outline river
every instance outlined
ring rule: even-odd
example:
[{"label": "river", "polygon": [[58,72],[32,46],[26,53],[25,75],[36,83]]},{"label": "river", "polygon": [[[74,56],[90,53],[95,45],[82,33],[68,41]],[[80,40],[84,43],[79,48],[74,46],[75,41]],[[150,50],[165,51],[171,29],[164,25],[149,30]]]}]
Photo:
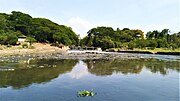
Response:
[{"label": "river", "polygon": [[[49,59],[39,59],[27,57],[24,57],[20,59],[16,57],[6,58],[0,58],[0,101],[179,101],[179,95],[180,97],[179,89],[180,91],[179,85],[180,63],[179,56],[168,56],[154,55],[156,56],[148,55],[142,55],[146,58],[141,59],[120,60],[116,59],[82,59],[57,59],[53,58]],[[78,91],[86,90],[90,90],[93,89],[97,94],[93,97],[78,97],[77,94]],[[147,58],[145,57],[154,57],[152,58]]]}]

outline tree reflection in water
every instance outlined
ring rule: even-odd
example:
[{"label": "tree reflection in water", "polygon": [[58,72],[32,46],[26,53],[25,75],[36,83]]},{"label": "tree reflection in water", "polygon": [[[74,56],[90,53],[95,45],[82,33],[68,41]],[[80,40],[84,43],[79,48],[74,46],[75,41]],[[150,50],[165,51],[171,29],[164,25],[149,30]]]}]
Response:
[{"label": "tree reflection in water", "polygon": [[[0,71],[0,88],[8,87],[11,86],[15,89],[23,88],[28,86],[34,83],[44,83],[56,78],[61,74],[68,72],[70,72],[75,65],[77,64],[78,60],[58,60],[52,59],[48,60],[44,59],[39,59],[41,60],[31,60],[29,64],[25,63],[21,64],[22,63],[19,63],[14,71]],[[22,69],[19,69],[20,68]]]},{"label": "tree reflection in water", "polygon": [[163,75],[165,75],[167,74],[169,70],[174,70],[178,72],[180,71],[180,63],[177,61],[163,61],[155,59],[151,59],[137,60],[133,59],[135,60],[87,60],[83,61],[87,64],[88,70],[89,72],[98,76],[105,76],[112,75],[114,73],[131,74],[138,74],[143,70],[141,69],[145,68],[149,70],[153,73],[159,73]]},{"label": "tree reflection in water", "polygon": [[[45,83],[56,78],[61,74],[63,74],[71,72],[74,67],[74,69],[73,73],[77,75],[81,75],[79,71],[81,71],[79,69],[85,68],[81,65],[83,65],[85,62],[87,66],[88,69],[82,69],[88,71],[83,71],[83,73],[86,72],[88,76],[88,73],[98,76],[108,76],[113,74],[114,73],[119,73],[127,75],[128,74],[138,74],[144,69],[151,71],[153,73],[159,73],[163,75],[166,75],[171,70],[175,71],[180,72],[180,65],[179,61],[165,61],[161,60],[153,59],[123,60],[84,60],[80,62],[77,61],[79,60],[67,60],[47,59],[36,59],[28,61],[22,62],[23,60],[18,62],[12,63],[0,63],[0,69],[8,67],[10,68],[11,67],[15,69],[14,71],[0,71],[0,88],[13,87],[11,88],[18,89],[23,88],[31,85],[34,83]],[[82,66],[81,68],[77,67],[78,66]]]}]

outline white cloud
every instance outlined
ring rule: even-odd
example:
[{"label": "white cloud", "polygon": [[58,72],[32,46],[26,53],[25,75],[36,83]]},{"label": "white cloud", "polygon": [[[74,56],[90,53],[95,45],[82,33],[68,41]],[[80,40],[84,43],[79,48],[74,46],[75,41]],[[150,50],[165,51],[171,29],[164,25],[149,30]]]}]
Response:
[{"label": "white cloud", "polygon": [[122,29],[125,28],[135,29],[139,29],[142,30],[146,35],[147,32],[156,30],[161,31],[164,29],[170,29],[171,31],[172,27],[170,24],[152,24],[150,25],[128,25],[130,26],[126,25],[120,25],[122,26],[118,28]]},{"label": "white cloud", "polygon": [[[72,70],[69,74],[71,78],[79,79],[89,74],[88,69],[86,65],[85,66],[81,60],[80,63],[77,64]],[[82,66],[82,64],[83,64],[83,65]]]},{"label": "white cloud", "polygon": [[68,25],[72,27],[73,30],[78,34],[80,34],[81,38],[82,38],[87,35],[88,29],[89,31],[92,27],[92,26],[89,22],[85,20],[80,18],[81,17],[73,17],[68,20]]},{"label": "white cloud", "polygon": [[171,29],[171,26],[168,24],[164,24],[160,25],[148,25],[141,29],[144,30],[146,32],[155,30],[162,31],[164,29]]},{"label": "white cloud", "polygon": [[122,28],[138,29],[142,30],[144,33],[145,35],[148,31],[152,31],[156,30],[161,31],[166,28],[172,30],[170,31],[175,31],[171,29],[174,28],[170,25],[172,24],[156,24],[146,25],[142,25],[126,24],[118,25],[117,23],[117,25],[113,23],[107,22],[101,22],[94,24],[95,23],[90,23],[90,22],[79,17],[74,17],[70,18],[66,23],[63,24],[70,26],[76,34],[79,34],[82,39],[83,37],[87,36],[87,32],[91,29],[99,26],[103,26],[112,27],[115,31],[117,28],[124,29]]}]

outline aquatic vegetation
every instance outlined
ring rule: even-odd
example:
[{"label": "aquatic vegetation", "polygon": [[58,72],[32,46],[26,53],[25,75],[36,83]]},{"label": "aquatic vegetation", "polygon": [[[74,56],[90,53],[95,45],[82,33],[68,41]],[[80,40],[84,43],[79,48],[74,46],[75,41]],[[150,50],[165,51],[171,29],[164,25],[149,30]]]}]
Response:
[{"label": "aquatic vegetation", "polygon": [[96,95],[95,91],[94,93],[93,90],[89,91],[87,90],[83,90],[85,91],[78,91],[78,95],[76,96],[81,97],[86,97],[91,96],[92,97]]}]

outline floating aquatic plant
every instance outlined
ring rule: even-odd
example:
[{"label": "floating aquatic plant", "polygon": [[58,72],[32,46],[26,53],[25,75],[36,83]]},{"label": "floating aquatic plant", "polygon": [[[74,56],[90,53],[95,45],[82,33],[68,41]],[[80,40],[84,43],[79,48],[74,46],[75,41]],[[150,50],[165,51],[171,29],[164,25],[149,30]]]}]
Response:
[{"label": "floating aquatic plant", "polygon": [[87,90],[83,90],[85,91],[78,91],[78,97],[86,97],[90,96],[93,97],[96,93],[93,92],[93,90],[89,91]]}]

